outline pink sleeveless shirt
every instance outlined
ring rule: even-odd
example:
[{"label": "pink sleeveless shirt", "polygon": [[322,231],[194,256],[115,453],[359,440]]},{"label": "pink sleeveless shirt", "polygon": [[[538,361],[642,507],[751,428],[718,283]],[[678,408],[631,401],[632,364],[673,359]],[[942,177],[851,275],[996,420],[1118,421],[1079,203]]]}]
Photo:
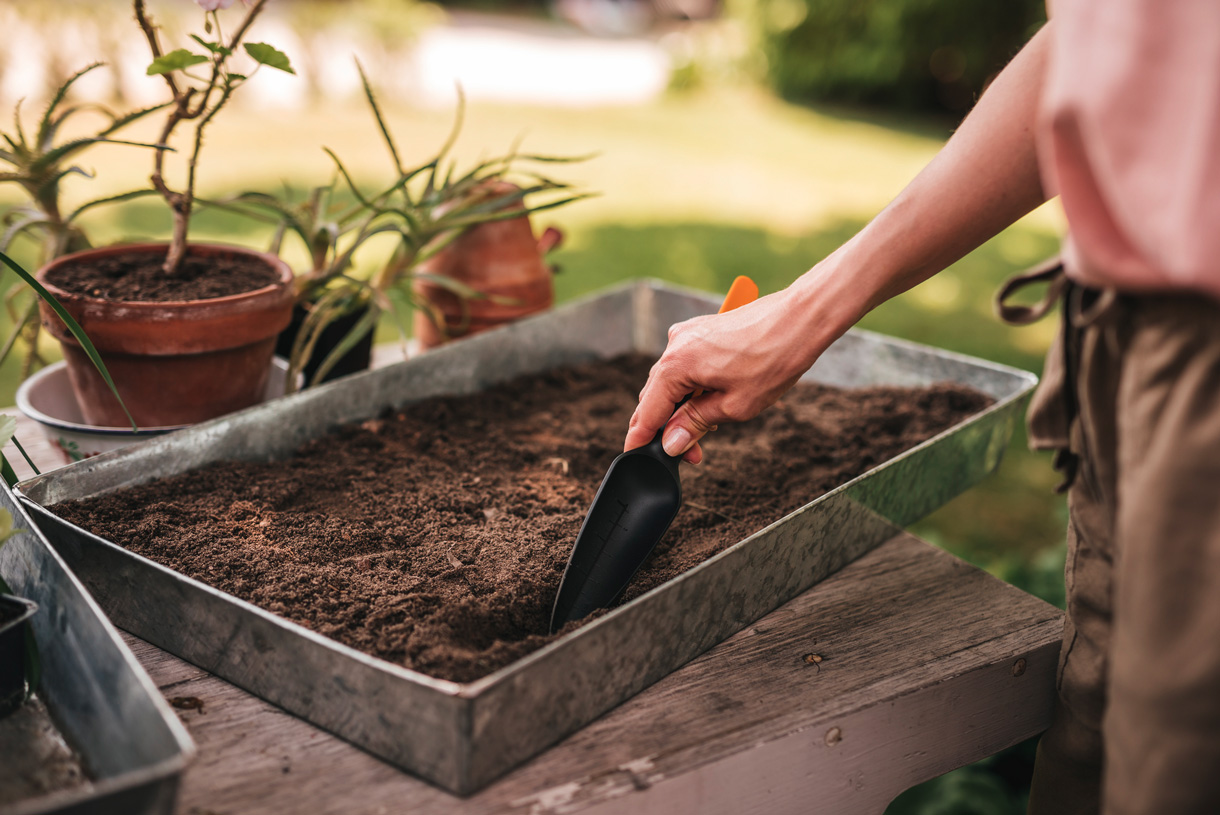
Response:
[{"label": "pink sleeveless shirt", "polygon": [[1048,195],[1059,195],[1071,228],[1064,256],[1069,275],[1083,283],[1132,291],[1196,290],[1220,299],[1220,3],[1215,0],[1057,0],[1053,4],[1053,44],[1040,115],[1038,137],[1042,175]]}]

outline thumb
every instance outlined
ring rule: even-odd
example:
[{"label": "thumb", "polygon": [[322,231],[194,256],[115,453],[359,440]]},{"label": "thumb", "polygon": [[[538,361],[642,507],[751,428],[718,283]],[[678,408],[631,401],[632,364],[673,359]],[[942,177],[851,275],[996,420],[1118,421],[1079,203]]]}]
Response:
[{"label": "thumb", "polygon": [[686,453],[709,432],[716,430],[719,422],[725,418],[720,411],[721,394],[711,393],[691,398],[675,412],[667,424],[662,439],[662,445],[666,453],[671,456],[676,456]]}]

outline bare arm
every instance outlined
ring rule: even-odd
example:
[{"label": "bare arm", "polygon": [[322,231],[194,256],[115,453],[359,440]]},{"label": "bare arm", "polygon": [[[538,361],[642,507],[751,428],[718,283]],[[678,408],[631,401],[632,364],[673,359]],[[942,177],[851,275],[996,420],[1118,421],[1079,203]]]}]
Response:
[{"label": "bare arm", "polygon": [[784,394],[830,344],[875,306],[927,279],[983,243],[1045,200],[1035,154],[1034,127],[1051,34],[1049,22],[1002,71],[943,149],[899,195],[858,234],[784,290],[726,314],[696,318],[672,327],[666,352],[651,371],[623,447],[629,450],[649,442],[683,396],[701,387],[706,393],[687,402],[666,426],[665,447],[672,455],[684,450],[688,461],[698,462],[702,456],[697,441],[720,422],[749,420]]}]

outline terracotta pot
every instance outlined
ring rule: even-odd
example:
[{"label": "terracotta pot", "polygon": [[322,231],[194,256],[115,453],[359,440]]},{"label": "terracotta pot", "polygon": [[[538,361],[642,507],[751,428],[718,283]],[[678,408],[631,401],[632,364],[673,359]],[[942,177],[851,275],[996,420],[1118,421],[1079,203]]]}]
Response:
[{"label": "terracotta pot", "polygon": [[[184,425],[199,422],[256,404],[263,395],[277,336],[289,323],[293,305],[292,270],[276,256],[237,247],[192,244],[189,251],[193,257],[243,255],[263,261],[278,273],[278,283],[237,295],[202,300],[162,302],[106,301],[65,291],[47,282],[47,276],[86,259],[125,254],[165,254],[165,244],[141,244],[89,250],[60,258],[40,270],[37,277],[77,321],[99,351],[136,423],[142,426]],[[61,343],[72,384],[88,425],[123,426],[129,422],[98,372],[55,314],[45,303],[41,305],[42,323]]]},{"label": "terracotta pot", "polygon": [[[553,304],[552,274],[542,255],[557,242],[558,231],[548,229],[541,241],[535,239],[528,216],[524,214],[519,218],[486,223],[468,229],[444,250],[420,265],[419,271],[448,276],[494,299],[463,299],[449,290],[428,281],[417,280],[412,284],[415,293],[434,305],[444,317],[444,335],[426,314],[417,311],[414,321],[414,334],[423,349],[434,347],[446,341],[475,334],[547,309]],[[518,188],[507,182],[496,182],[485,186],[487,196],[502,195]],[[525,209],[518,202],[512,209]]]}]

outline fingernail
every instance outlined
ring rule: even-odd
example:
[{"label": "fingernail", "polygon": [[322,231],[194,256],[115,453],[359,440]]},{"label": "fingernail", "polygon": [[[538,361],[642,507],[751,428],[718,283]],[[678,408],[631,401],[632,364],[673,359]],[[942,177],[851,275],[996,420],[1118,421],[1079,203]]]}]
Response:
[{"label": "fingernail", "polygon": [[663,437],[662,442],[662,446],[666,453],[672,457],[680,455],[684,453],[692,446],[694,441],[690,432],[685,427],[677,426],[668,430]]}]

